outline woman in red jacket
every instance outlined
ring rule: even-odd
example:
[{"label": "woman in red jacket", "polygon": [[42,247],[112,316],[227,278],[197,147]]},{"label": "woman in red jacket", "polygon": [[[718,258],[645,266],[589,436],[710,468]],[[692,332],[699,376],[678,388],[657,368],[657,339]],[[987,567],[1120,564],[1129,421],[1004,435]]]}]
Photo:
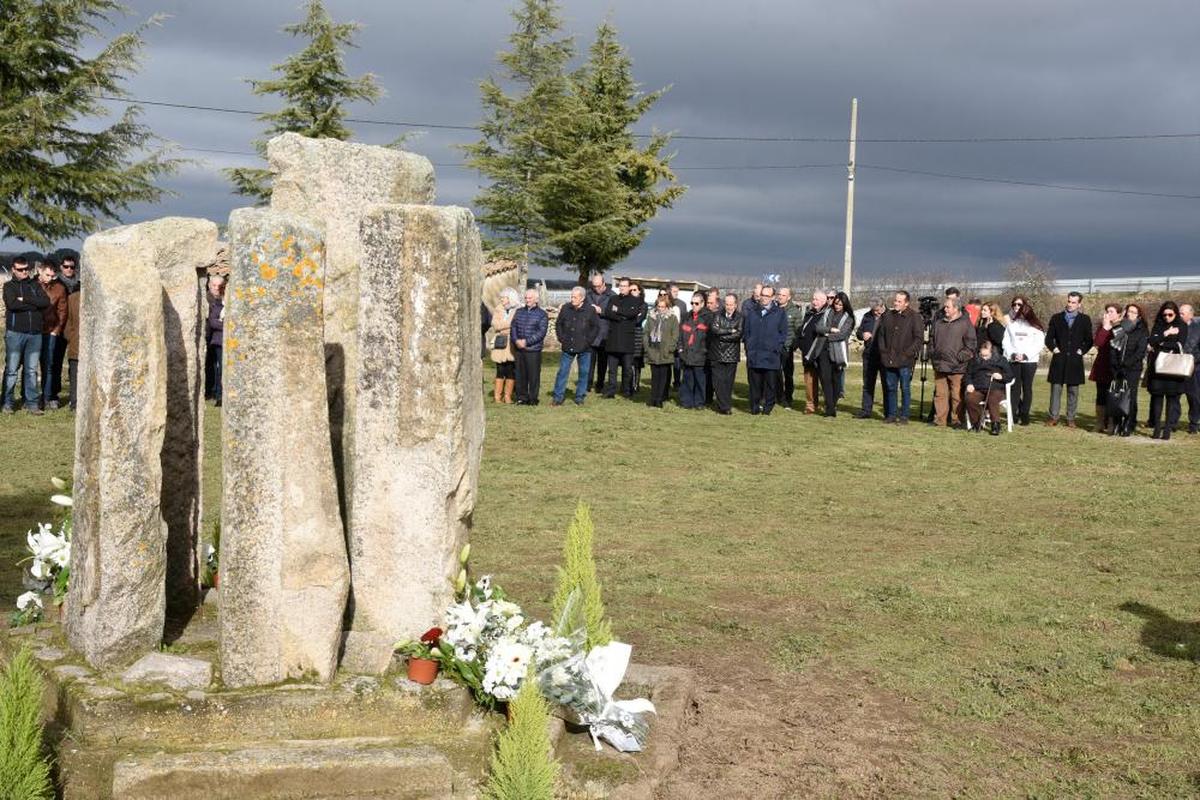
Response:
[{"label": "woman in red jacket", "polygon": [[1096,383],[1096,422],[1095,433],[1106,433],[1109,426],[1107,408],[1109,389],[1114,376],[1111,364],[1109,343],[1112,337],[1113,326],[1119,324],[1122,314],[1120,306],[1114,303],[1107,303],[1105,307],[1100,327],[1096,330],[1093,340],[1097,353],[1089,374],[1088,379]]}]

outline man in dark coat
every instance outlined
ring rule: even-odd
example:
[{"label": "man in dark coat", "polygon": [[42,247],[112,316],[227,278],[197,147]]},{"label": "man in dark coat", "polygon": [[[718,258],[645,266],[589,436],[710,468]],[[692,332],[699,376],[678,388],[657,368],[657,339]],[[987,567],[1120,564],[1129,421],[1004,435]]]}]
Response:
[{"label": "man in dark coat", "polygon": [[777,374],[781,366],[781,358],[787,334],[787,316],[785,311],[774,303],[774,288],[769,286],[761,288],[759,307],[744,320],[744,338],[746,349],[751,414],[770,414],[776,402]]},{"label": "man in dark coat", "polygon": [[32,272],[35,259],[27,255],[18,255],[12,261],[12,278],[3,286],[3,297],[5,308],[5,367],[3,389],[3,412],[13,413],[15,388],[23,367],[24,407],[30,414],[39,415],[43,413],[39,407],[38,369],[41,350],[44,311],[51,305],[51,299]]},{"label": "man in dark coat", "polygon": [[556,334],[562,350],[554,387],[552,405],[559,406],[563,403],[572,363],[578,358],[577,381],[574,401],[578,406],[583,404],[589,385],[591,344],[594,340],[599,318],[585,303],[585,290],[577,285],[572,289],[570,302],[560,308],[555,326]]},{"label": "man in dark coat", "polygon": [[1067,404],[1066,415],[1068,427],[1074,428],[1079,396],[1079,388],[1085,379],[1083,358],[1092,347],[1094,334],[1090,317],[1081,311],[1082,295],[1072,291],[1068,296],[1065,310],[1052,316],[1047,327],[1046,346],[1052,353],[1048,376],[1051,387],[1049,414],[1046,425],[1057,426],[1063,389],[1067,390]]},{"label": "man in dark coat", "polygon": [[882,383],[881,366],[875,342],[874,333],[879,320],[886,311],[882,299],[872,299],[871,310],[864,315],[855,334],[856,338],[863,343],[862,357],[863,365],[863,383],[861,409],[855,418],[868,419],[872,416],[876,383]]},{"label": "man in dark coat", "polygon": [[621,367],[621,392],[627,398],[632,397],[635,389],[634,380],[633,359],[636,346],[635,337],[639,334],[637,320],[644,307],[642,299],[630,295],[630,280],[623,278],[618,281],[618,294],[610,298],[601,316],[608,321],[608,332],[604,345],[607,356],[607,378],[603,392],[604,398],[612,398],[616,395],[617,367]]},{"label": "man in dark coat", "polygon": [[526,289],[524,296],[525,305],[514,314],[510,329],[510,336],[515,349],[516,377],[515,397],[518,404],[538,406],[539,398],[542,350],[548,329],[548,315],[539,305],[539,292],[534,289]]},{"label": "man in dark coat", "polygon": [[586,293],[586,303],[596,316],[598,325],[595,336],[591,344],[591,359],[589,375],[589,382],[595,392],[601,392],[604,386],[607,363],[605,344],[609,328],[609,321],[603,317],[603,313],[612,297],[616,294],[610,287],[606,286],[602,275],[597,274],[592,277],[590,290]]},{"label": "man in dark coat", "polygon": [[732,413],[732,392],[737,367],[740,360],[744,318],[738,307],[738,298],[732,293],[725,295],[723,307],[713,318],[709,335],[710,349],[709,353],[711,362],[714,387],[714,398],[717,414],[728,415]]},{"label": "man in dark coat", "polygon": [[[874,339],[884,377],[884,387],[885,423],[908,424],[911,406],[911,381],[914,367],[924,342],[924,323],[920,314],[910,306],[910,295],[906,290],[896,291],[892,309],[882,316],[876,326]],[[897,391],[901,394],[902,402],[897,406]]]},{"label": "man in dark coat", "polygon": [[787,334],[781,359],[781,370],[778,377],[779,384],[777,392],[780,404],[787,410],[791,410],[794,400],[794,354],[798,344],[800,329],[804,320],[804,310],[793,301],[792,292],[789,287],[781,287],[778,292],[778,304],[785,312],[787,320]]},{"label": "man in dark coat", "polygon": [[947,298],[944,304],[942,316],[933,321],[931,332],[930,361],[935,371],[934,424],[940,427],[962,427],[965,409],[963,405],[964,379],[969,364],[975,356],[977,347],[975,329],[969,318],[959,307],[957,299]]}]

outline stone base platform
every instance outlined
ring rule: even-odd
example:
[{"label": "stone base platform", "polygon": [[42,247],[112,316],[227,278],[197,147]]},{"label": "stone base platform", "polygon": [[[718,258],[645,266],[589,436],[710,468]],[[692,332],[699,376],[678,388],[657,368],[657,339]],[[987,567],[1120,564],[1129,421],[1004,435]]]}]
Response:
[{"label": "stone base platform", "polygon": [[[467,691],[442,678],[429,687],[408,682],[398,660],[381,677],[340,673],[330,686],[294,682],[269,688],[226,689],[216,673],[209,686],[187,688],[169,669],[173,658],[186,668],[201,660],[214,661],[215,606],[205,606],[176,640],[155,658],[150,682],[125,682],[124,676],[145,676],[147,671],[100,673],[92,670],[65,645],[57,624],[44,623],[0,634],[0,659],[18,647],[28,646],[44,666],[48,680],[46,711],[64,800],[145,800],[191,796],[245,800],[467,798],[477,797],[484,783],[494,735],[504,724],[504,715],[479,711]],[[568,732],[560,720],[553,720],[551,731],[570,797],[645,799],[676,766],[682,732],[693,703],[694,680],[689,670],[632,664],[621,697],[649,697],[659,708],[646,752],[621,755],[608,746],[597,752],[586,732]]]}]

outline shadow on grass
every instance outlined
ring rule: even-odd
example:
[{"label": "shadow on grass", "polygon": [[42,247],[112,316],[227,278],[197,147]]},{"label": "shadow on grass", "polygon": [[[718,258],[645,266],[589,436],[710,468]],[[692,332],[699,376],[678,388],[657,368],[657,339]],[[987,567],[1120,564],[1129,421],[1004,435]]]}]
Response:
[{"label": "shadow on grass", "polygon": [[1120,609],[1143,618],[1146,621],[1141,633],[1140,640],[1143,645],[1158,654],[1166,657],[1187,660],[1200,661],[1200,622],[1189,622],[1175,619],[1159,609],[1136,601],[1127,601],[1121,605]]}]

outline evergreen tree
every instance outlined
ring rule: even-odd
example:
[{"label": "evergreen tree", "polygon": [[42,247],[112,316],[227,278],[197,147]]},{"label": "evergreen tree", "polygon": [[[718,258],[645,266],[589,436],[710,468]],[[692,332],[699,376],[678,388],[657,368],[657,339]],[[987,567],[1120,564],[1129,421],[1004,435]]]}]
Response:
[{"label": "evergreen tree", "polygon": [[122,81],[136,69],[145,25],[111,40],[93,57],[84,57],[85,39],[99,35],[99,25],[110,14],[123,10],[117,0],[4,0],[0,17],[0,238],[15,237],[45,248],[60,239],[84,235],[115,219],[134,202],[155,202],[164,195],[155,180],[173,171],[178,163],[158,147],[159,141],[139,120],[140,108],[131,104],[113,124],[101,128],[89,120],[108,114],[99,96],[123,96]]},{"label": "evergreen tree", "polygon": [[663,133],[651,136],[643,149],[638,147],[631,128],[669,90],[665,88],[645,95],[633,79],[631,58],[618,41],[616,28],[606,20],[599,26],[586,63],[572,76],[574,89],[584,109],[572,131],[579,143],[566,151],[571,169],[560,172],[546,198],[558,198],[562,213],[548,215],[552,221],[551,243],[559,250],[562,262],[576,266],[584,286],[590,272],[603,272],[629,255],[650,232],[646,225],[662,208],[668,208],[687,188],[678,184],[663,151],[671,139]]},{"label": "evergreen tree", "polygon": [[[283,27],[285,33],[305,38],[309,44],[301,51],[272,68],[280,77],[267,80],[248,80],[255,95],[275,94],[283,97],[287,104],[280,111],[259,115],[258,120],[268,123],[265,137],[254,142],[257,151],[265,158],[267,138],[287,132],[295,132],[307,137],[348,140],[353,132],[343,123],[347,115],[344,104],[358,100],[373,103],[383,94],[372,73],[353,78],[346,75],[343,54],[345,48],[354,46],[353,37],[361,26],[356,23],[335,23],[326,12],[322,0],[309,0],[304,22]],[[233,168],[225,171],[235,185],[236,193],[254,198],[260,204],[270,199],[270,170],[260,168]]]},{"label": "evergreen tree", "polygon": [[540,693],[536,678],[530,673],[509,705],[510,723],[500,734],[491,760],[488,785],[484,795],[489,800],[553,800],[560,766],[553,757],[548,728],[550,717],[548,704]]},{"label": "evergreen tree", "polygon": [[571,39],[561,37],[561,20],[555,0],[525,0],[514,14],[518,30],[509,38],[513,49],[499,56],[505,79],[517,87],[510,95],[491,77],[481,85],[485,115],[481,141],[467,147],[468,163],[492,181],[476,199],[481,221],[490,235],[484,242],[493,256],[549,265],[571,264],[584,284],[590,272],[603,272],[632,252],[648,234],[646,223],[683,193],[663,154],[670,137],[657,134],[639,149],[631,128],[667,90],[644,95],[633,80],[630,58],[618,42],[615,27],[602,23],[585,65],[570,76],[565,73],[573,54]]},{"label": "evergreen tree", "polygon": [[467,164],[487,176],[491,182],[474,201],[481,211],[479,219],[486,229],[485,245],[492,257],[555,265],[558,259],[546,240],[550,232],[539,197],[539,185],[555,165],[547,143],[563,125],[572,110],[570,81],[565,70],[574,54],[573,39],[561,36],[562,22],[556,0],[523,0],[521,7],[512,13],[517,28],[509,38],[511,49],[498,55],[504,80],[515,86],[515,93],[507,94],[495,78],[489,77],[480,84],[484,117],[481,141],[466,146]]},{"label": "evergreen tree", "polygon": [[594,555],[594,526],[588,505],[580,501],[564,541],[564,563],[559,569],[559,580],[552,603],[552,618],[561,635],[565,617],[579,616],[586,630],[586,649],[609,644],[612,639],[611,624],[606,615],[596,571]]},{"label": "evergreen tree", "polygon": [[43,681],[28,649],[21,649],[0,672],[0,800],[47,800],[53,796],[49,767],[42,755],[42,729],[40,721]]}]

